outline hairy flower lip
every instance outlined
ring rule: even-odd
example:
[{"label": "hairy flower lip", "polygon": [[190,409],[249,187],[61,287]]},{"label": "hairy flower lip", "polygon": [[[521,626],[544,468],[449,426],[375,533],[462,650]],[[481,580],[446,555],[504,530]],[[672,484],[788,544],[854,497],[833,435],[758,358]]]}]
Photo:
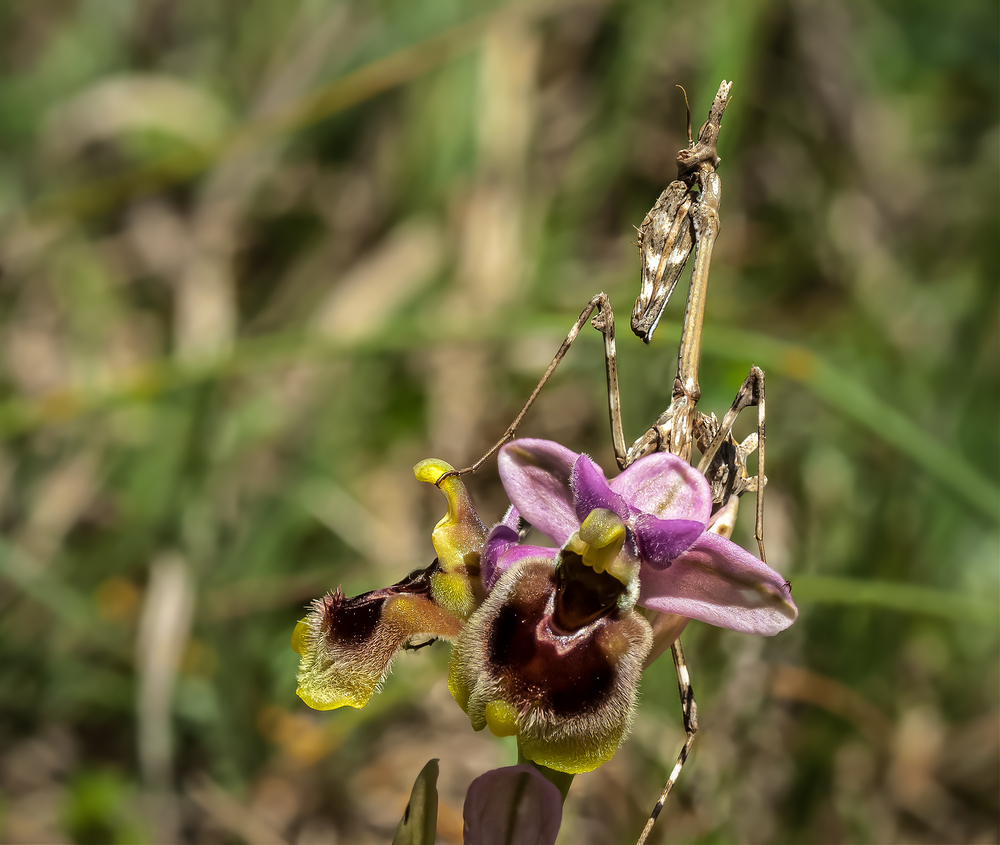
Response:
[{"label": "hairy flower lip", "polygon": [[340,588],[315,601],[308,616],[296,625],[291,647],[301,656],[297,693],[312,709],[325,710],[346,706],[363,708],[385,680],[394,657],[414,636],[425,635],[454,639],[460,632],[464,621],[435,599],[434,586],[442,571],[436,559],[429,567],[411,573],[395,585],[351,598],[346,597]]},{"label": "hairy flower lip", "polygon": [[[651,628],[639,612],[606,602],[592,620],[577,619],[566,630],[558,618],[559,550],[546,548],[543,555],[520,559],[504,573],[482,607],[469,620],[455,644],[449,671],[449,690],[468,714],[475,729],[500,729],[502,735],[516,734],[524,755],[535,762],[568,774],[590,771],[611,758],[631,726],[639,678],[653,639]],[[598,576],[621,591],[624,587],[610,575]]]},{"label": "hairy flower lip", "polygon": [[429,458],[414,466],[416,479],[434,484],[441,490],[449,506],[446,515],[435,525],[431,540],[439,557],[428,567],[417,570],[392,586],[347,599],[340,588],[315,601],[308,616],[297,624],[292,636],[292,648],[300,655],[297,694],[313,709],[326,710],[346,706],[362,708],[381,687],[398,652],[420,634],[451,640],[457,637],[467,619],[485,597],[481,556],[487,533],[459,476],[450,474],[454,469],[444,461]]}]

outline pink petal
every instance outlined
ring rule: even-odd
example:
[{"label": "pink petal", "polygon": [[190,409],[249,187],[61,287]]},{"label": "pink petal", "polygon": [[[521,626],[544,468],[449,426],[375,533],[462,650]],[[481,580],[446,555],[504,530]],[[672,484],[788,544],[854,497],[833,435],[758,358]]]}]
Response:
[{"label": "pink petal", "polygon": [[507,510],[500,524],[517,531],[520,516],[517,508],[512,505]]},{"label": "pink petal", "polygon": [[680,458],[669,453],[657,453],[639,459],[610,482],[611,489],[623,496],[634,509],[663,518],[696,520],[706,526],[711,514],[712,498],[708,483],[703,475]]},{"label": "pink petal", "polygon": [[640,574],[641,587],[639,604],[662,612],[678,614],[742,632],[771,636],[790,626],[797,616],[797,610],[783,577],[730,540],[706,532],[684,553],[665,569],[657,571],[644,564]]},{"label": "pink petal", "polygon": [[520,845],[551,845],[556,841],[562,817],[562,798],[558,788],[544,777],[534,766],[524,764],[489,771],[474,780],[468,790],[463,811],[465,826],[464,845],[504,845],[511,842]]},{"label": "pink petal", "polygon": [[675,559],[692,546],[705,530],[705,524],[699,521],[680,519],[661,519],[648,514],[642,514],[634,520],[634,529],[640,557],[654,569],[661,570],[665,568]]},{"label": "pink petal", "polygon": [[519,540],[518,524],[519,520],[519,514],[516,507],[510,506],[499,524],[493,527],[488,535],[481,554],[481,581],[487,591],[491,590],[494,584],[504,570],[510,566],[513,560],[509,561],[501,567],[500,559],[516,546]]},{"label": "pink petal", "polygon": [[632,516],[629,505],[622,496],[612,491],[600,467],[588,455],[580,455],[574,465],[570,480],[577,519],[581,522],[595,509],[605,509],[614,512],[624,522],[628,522]]},{"label": "pink petal", "polygon": [[561,546],[580,526],[573,504],[570,476],[578,454],[552,441],[525,438],[513,441],[501,449],[498,458],[498,469],[505,490],[510,500],[524,518]]},{"label": "pink petal", "polygon": [[501,573],[498,566],[500,558],[510,550],[517,547],[519,536],[518,531],[502,523],[493,528],[487,538],[481,556],[481,580],[487,591],[491,590],[495,582]]},{"label": "pink petal", "polygon": [[528,545],[515,545],[506,548],[495,562],[490,581],[487,585],[487,590],[491,590],[503,574],[520,561],[530,558],[535,559],[542,559],[546,561],[552,561],[560,551],[556,548]]}]

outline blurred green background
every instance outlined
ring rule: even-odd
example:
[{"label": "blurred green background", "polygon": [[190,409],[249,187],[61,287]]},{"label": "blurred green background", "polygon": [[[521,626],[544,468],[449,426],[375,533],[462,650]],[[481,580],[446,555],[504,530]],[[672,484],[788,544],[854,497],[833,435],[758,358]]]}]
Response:
[{"label": "blurred green background", "polygon": [[[703,733],[653,836],[666,843],[996,843],[1000,837],[1000,650],[998,226],[998,6],[988,2],[752,0],[738,4],[582,0],[491,6],[465,0],[37,2],[0,4],[0,518],[0,840],[10,843],[386,843],[426,759],[441,757],[440,842],[461,842],[461,798],[472,777],[513,759],[512,745],[475,733],[444,687],[447,645],[402,655],[383,693],[364,711],[313,713],[297,700],[290,632],[309,600],[342,583],[348,595],[388,584],[431,560],[430,529],[444,511],[439,493],[413,480],[411,465],[431,455],[465,466],[500,436],[590,295],[605,289],[616,307],[626,437],[636,438],[668,402],[685,293],[679,288],[649,349],[627,331],[639,275],[632,231],[674,173],[674,154],[686,141],[681,83],[688,87],[697,131],[721,78],[735,80],[722,131],[722,230],[713,265],[702,365],[702,409],[722,414],[752,363],[767,371],[768,560],[792,581],[802,617],[788,632],[766,641],[694,623],[685,635]],[[637,836],[683,739],[673,669],[665,660],[646,672],[635,733],[611,763],[574,783],[561,843],[621,843]],[[522,434],[556,439],[612,468],[599,335],[588,328],[527,419]],[[468,482],[484,520],[498,520],[504,505],[493,462]],[[748,502],[735,539],[752,549]]]}]

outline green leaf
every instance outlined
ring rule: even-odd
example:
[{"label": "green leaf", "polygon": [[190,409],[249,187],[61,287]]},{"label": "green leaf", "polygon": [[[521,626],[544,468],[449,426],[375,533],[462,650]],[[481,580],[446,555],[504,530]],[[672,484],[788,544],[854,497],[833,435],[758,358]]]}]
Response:
[{"label": "green leaf", "polygon": [[438,799],[436,784],[439,772],[438,759],[431,759],[424,767],[416,778],[409,800],[393,840],[393,845],[435,845]]}]

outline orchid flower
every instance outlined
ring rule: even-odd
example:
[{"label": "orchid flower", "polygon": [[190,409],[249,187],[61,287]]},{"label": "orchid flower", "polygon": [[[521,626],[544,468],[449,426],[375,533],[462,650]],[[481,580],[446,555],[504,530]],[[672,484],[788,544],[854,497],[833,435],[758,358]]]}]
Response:
[{"label": "orchid flower", "polygon": [[[477,730],[487,727],[498,736],[516,735],[522,758],[545,770],[568,775],[592,770],[611,758],[631,726],[641,672],[679,633],[690,618],[760,636],[777,634],[798,616],[785,581],[774,570],[726,538],[705,477],[672,454],[655,454],[640,459],[609,482],[596,462],[548,440],[519,439],[501,448],[498,461],[501,479],[512,505],[502,521],[488,533],[459,477],[443,461],[427,460],[414,467],[418,479],[438,485],[448,500],[448,512],[431,533],[438,559],[392,586],[347,600],[340,589],[317,601],[293,634],[293,646],[301,655],[298,695],[313,708],[363,707],[384,681],[395,655],[416,636],[428,635],[454,641],[448,687]],[[556,543],[554,547],[521,544],[518,528],[524,519]]]},{"label": "orchid flower", "polygon": [[347,599],[340,588],[313,602],[311,613],[297,624],[292,636],[292,648],[301,656],[297,693],[308,706],[321,711],[347,706],[361,709],[381,687],[398,652],[416,637],[426,635],[453,641],[484,596],[480,581],[480,557],[487,531],[472,505],[467,490],[449,463],[429,458],[414,467],[416,479],[438,485],[447,498],[448,511],[431,532],[437,558],[428,568],[416,570],[395,585]]},{"label": "orchid flower", "polygon": [[[639,608],[669,614],[668,635],[673,640],[688,617],[751,634],[774,635],[790,625],[798,615],[784,579],[764,563],[709,528],[713,500],[706,479],[674,454],[653,454],[636,462],[610,482],[590,458],[549,441],[521,439],[504,446],[499,455],[500,477],[514,508],[486,539],[480,568],[490,593],[457,638],[450,665],[449,688],[477,730],[488,726],[496,735],[516,735],[525,758],[559,772],[588,772],[611,758],[631,725],[639,678],[654,643],[655,626]],[[519,545],[513,523],[518,514],[560,545],[559,549]]]}]

